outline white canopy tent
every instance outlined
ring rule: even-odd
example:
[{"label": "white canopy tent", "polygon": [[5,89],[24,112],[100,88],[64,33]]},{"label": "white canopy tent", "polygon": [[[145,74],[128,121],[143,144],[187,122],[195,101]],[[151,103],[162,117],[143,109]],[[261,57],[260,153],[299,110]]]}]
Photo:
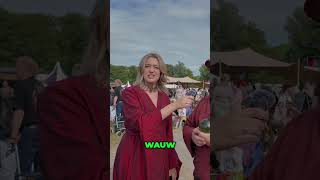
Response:
[{"label": "white canopy tent", "polygon": [[67,76],[64,72],[61,67],[60,62],[57,62],[55,66],[51,72],[50,72],[46,81],[46,84],[48,84],[58,81],[62,80],[67,78]]},{"label": "white canopy tent", "polygon": [[177,85],[175,84],[166,84],[165,87],[169,89],[176,89],[177,87]]},{"label": "white canopy tent", "polygon": [[182,83],[191,84],[198,84],[203,82],[199,81],[198,81],[191,78],[187,76],[185,77],[179,78],[167,76],[168,82],[169,84],[174,83],[178,83],[178,82]]}]

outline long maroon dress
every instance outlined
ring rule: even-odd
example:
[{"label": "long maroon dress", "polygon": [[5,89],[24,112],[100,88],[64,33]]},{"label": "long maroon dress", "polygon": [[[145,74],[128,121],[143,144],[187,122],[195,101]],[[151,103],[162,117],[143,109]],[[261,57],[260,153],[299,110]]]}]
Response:
[{"label": "long maroon dress", "polygon": [[199,124],[203,119],[211,117],[210,116],[210,97],[204,97],[206,98],[202,99],[189,117],[184,127],[183,128],[183,135],[185,143],[194,160],[193,160],[195,168],[194,172],[194,176],[197,177],[202,180],[210,180],[210,147],[205,145],[201,147],[196,146],[193,142],[191,137],[193,129],[199,126]]},{"label": "long maroon dress", "polygon": [[114,164],[113,175],[114,180],[169,180],[169,169],[176,168],[179,176],[179,171],[182,164],[175,150],[161,149],[146,149],[143,142],[154,141],[173,141],[172,123],[172,119],[171,115],[163,120],[160,110],[170,103],[167,95],[163,92],[158,92],[158,98],[157,107],[153,104],[151,99],[144,90],[137,86],[133,86],[124,90],[122,94],[126,132],[124,135],[118,148]]}]

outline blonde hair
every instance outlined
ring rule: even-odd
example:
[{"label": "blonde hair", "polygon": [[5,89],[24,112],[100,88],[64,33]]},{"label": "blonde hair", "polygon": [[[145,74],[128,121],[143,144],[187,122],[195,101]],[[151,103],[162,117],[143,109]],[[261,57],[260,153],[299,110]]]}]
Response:
[{"label": "blonde hair", "polygon": [[[146,88],[146,84],[144,79],[143,76],[146,61],[150,58],[154,58],[158,60],[159,64],[160,72],[160,77],[156,85],[155,89],[165,92],[167,95],[169,92],[165,85],[167,82],[167,70],[166,65],[163,60],[163,59],[159,54],[155,53],[148,53],[142,58],[139,64],[139,67],[137,75],[136,81],[134,84],[139,86],[144,89]],[[152,90],[154,90],[153,88]]]},{"label": "blonde hair", "polygon": [[109,68],[110,51],[109,41],[110,37],[109,32],[110,23],[109,10],[110,5],[108,0],[98,0],[92,13],[90,18],[91,22],[91,33],[89,38],[89,42],[86,53],[85,53],[81,67],[80,72],[81,75],[86,74],[94,75],[96,79],[99,86],[104,85],[109,78],[109,74],[107,72]]}]

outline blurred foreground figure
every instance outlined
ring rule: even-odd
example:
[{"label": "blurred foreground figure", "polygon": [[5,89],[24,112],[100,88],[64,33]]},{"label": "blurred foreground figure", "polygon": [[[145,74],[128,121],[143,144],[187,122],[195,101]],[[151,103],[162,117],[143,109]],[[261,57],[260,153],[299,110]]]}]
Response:
[{"label": "blurred foreground figure", "polygon": [[[289,123],[280,135],[268,154],[264,160],[258,167],[249,179],[250,180],[284,180],[319,179],[320,155],[319,156],[320,148],[320,108],[319,106],[311,110],[300,115]],[[320,21],[320,2],[317,0],[307,0],[305,4],[305,10],[307,15],[316,21]]]},{"label": "blurred foreground figure", "polygon": [[41,162],[44,178],[46,180],[105,180],[109,179],[109,134],[108,105],[109,103],[107,95],[108,88],[106,84],[108,77],[107,71],[109,63],[109,0],[99,0],[96,5],[91,18],[91,31],[88,48],[81,69],[79,76],[61,81],[48,87],[39,99],[40,131],[40,148]]}]

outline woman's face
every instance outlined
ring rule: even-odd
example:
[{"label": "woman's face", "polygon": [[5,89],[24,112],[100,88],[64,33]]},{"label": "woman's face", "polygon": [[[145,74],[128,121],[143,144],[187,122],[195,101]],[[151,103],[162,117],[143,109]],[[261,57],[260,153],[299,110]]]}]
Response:
[{"label": "woman's face", "polygon": [[155,58],[151,57],[147,59],[144,66],[143,77],[146,83],[151,84],[156,84],[158,81],[160,77],[160,68],[159,61]]}]

